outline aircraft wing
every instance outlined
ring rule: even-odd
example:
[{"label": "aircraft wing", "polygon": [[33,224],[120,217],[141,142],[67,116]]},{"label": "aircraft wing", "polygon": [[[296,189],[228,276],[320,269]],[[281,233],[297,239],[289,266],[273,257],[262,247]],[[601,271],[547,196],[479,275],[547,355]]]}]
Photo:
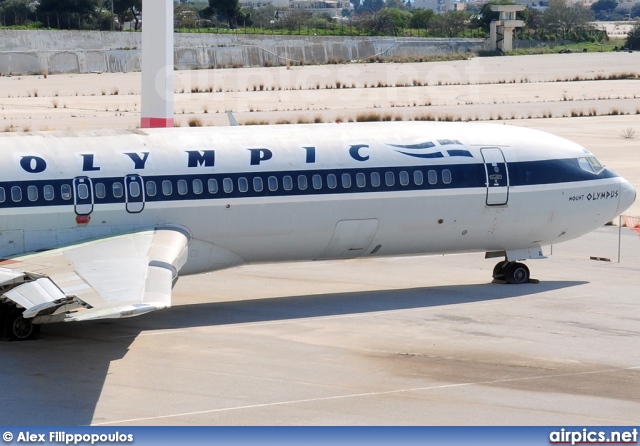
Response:
[{"label": "aircraft wing", "polygon": [[45,252],[18,257],[0,262],[0,289],[4,290],[0,301],[9,299],[25,309],[23,318],[33,318],[34,323],[93,320],[107,318],[131,317],[171,306],[171,290],[188,255],[189,234],[178,229],[156,229],[147,231],[106,238]]}]

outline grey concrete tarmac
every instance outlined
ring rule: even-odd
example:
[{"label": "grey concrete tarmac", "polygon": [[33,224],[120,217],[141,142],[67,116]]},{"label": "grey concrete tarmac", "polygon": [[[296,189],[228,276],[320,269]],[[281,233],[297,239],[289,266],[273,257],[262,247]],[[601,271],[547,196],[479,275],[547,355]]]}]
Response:
[{"label": "grey concrete tarmac", "polygon": [[[171,309],[128,320],[45,326],[39,342],[0,343],[0,425],[464,425],[471,424],[632,425],[640,420],[640,237],[622,227],[618,264],[618,227],[604,227],[582,238],[546,249],[550,259],[528,262],[539,283],[520,286],[490,284],[493,263],[481,254],[250,266],[179,280]],[[548,82],[558,78],[604,75],[637,69],[639,53],[502,58],[440,64],[383,65],[227,70],[214,73],[180,73],[187,81],[225,85],[281,76],[299,83],[306,79],[303,93],[234,91],[204,113],[208,95],[186,94],[178,98],[178,107],[192,108],[196,117],[225,119],[218,109],[270,102],[270,112],[240,111],[241,121],[251,116],[294,119],[299,114],[347,117],[372,105],[394,113],[448,112],[447,106],[466,119],[487,119],[492,113],[533,119],[509,119],[508,124],[544,129],[582,144],[639,188],[640,172],[637,140],[620,137],[627,128],[640,133],[637,114],[640,97],[635,91],[636,80],[575,82]],[[136,73],[0,79],[0,102],[5,129],[88,129],[108,126],[135,127],[138,102]],[[403,77],[428,80],[431,87],[362,89],[361,103],[336,101],[334,91],[312,90],[317,78],[328,84],[348,77],[356,69],[359,85]],[[481,88],[433,86],[443,73],[453,80],[480,73]],[[617,106],[628,115],[565,118],[573,108],[587,112],[593,107],[606,111]],[[412,105],[417,92],[428,93],[433,105]],[[553,119],[534,119],[547,110],[553,111]],[[639,215],[640,202],[627,213]],[[515,84],[500,84],[504,79],[517,79]]]},{"label": "grey concrete tarmac", "polygon": [[[618,264],[618,227],[604,227],[578,240],[555,246],[549,259],[528,262],[539,283],[516,286],[489,283],[493,262],[478,254],[251,266],[181,279],[174,291],[174,308],[135,319],[86,324],[63,324],[44,327],[40,342],[0,344],[1,424],[193,425],[632,425],[640,419],[640,319],[638,308],[640,239],[625,227],[621,239],[621,260]],[[593,257],[610,258],[612,262],[589,260]]]}]

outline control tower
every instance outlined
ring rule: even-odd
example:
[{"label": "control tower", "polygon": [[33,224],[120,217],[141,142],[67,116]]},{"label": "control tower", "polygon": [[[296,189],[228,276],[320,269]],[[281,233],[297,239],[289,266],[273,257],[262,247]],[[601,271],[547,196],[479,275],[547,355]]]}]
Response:
[{"label": "control tower", "polygon": [[504,53],[513,49],[513,32],[515,28],[524,27],[524,21],[516,19],[516,13],[525,9],[525,5],[492,5],[491,8],[494,11],[499,12],[499,19],[495,20],[490,23],[490,41],[491,49],[499,51]]}]

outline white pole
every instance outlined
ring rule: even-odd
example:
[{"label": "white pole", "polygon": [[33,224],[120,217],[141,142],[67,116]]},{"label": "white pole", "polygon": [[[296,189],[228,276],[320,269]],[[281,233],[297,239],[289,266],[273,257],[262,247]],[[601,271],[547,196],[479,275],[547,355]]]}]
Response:
[{"label": "white pole", "polygon": [[622,215],[619,216],[618,231],[618,239],[619,237],[618,244],[618,262],[616,263],[620,263],[621,259],[621,241],[622,221]]},{"label": "white pole", "polygon": [[143,0],[142,49],[142,73],[141,128],[173,127],[174,123],[173,95],[174,83],[173,77],[174,49],[173,0]]}]

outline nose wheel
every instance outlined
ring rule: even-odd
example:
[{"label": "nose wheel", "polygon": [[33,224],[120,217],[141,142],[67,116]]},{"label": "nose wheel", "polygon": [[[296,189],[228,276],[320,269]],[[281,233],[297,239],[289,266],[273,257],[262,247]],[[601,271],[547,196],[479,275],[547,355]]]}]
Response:
[{"label": "nose wheel", "polygon": [[525,264],[517,262],[501,261],[494,267],[493,274],[493,278],[497,280],[504,281],[510,284],[521,284],[528,283],[530,279],[530,272],[528,268]]}]

